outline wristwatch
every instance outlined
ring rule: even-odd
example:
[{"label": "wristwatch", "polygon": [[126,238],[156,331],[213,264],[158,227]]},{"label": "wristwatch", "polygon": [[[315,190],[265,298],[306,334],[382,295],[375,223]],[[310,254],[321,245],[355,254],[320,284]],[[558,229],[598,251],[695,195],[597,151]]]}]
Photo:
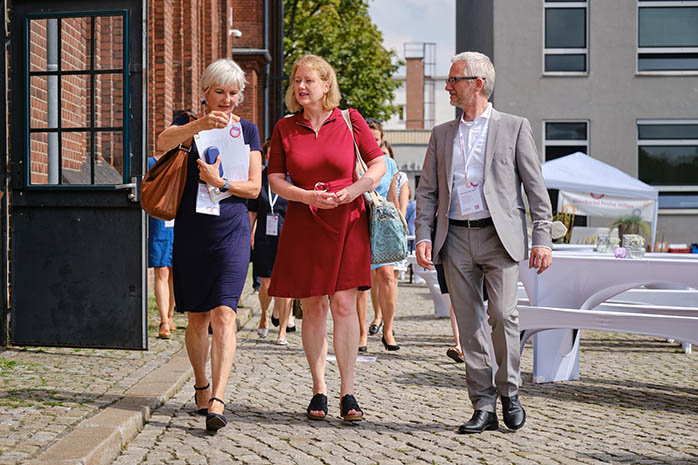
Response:
[{"label": "wristwatch", "polygon": [[222,187],[218,189],[220,193],[224,193],[228,191],[230,186],[229,180],[225,178],[223,178],[225,182],[225,185]]}]

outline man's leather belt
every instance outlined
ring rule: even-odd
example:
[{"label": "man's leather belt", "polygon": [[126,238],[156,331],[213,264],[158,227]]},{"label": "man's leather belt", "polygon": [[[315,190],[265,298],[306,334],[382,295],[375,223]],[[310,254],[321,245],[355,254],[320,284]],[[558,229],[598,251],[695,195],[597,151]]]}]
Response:
[{"label": "man's leather belt", "polygon": [[487,218],[475,220],[463,220],[449,219],[449,224],[456,226],[466,227],[470,229],[476,229],[483,228],[494,224],[491,217]]}]

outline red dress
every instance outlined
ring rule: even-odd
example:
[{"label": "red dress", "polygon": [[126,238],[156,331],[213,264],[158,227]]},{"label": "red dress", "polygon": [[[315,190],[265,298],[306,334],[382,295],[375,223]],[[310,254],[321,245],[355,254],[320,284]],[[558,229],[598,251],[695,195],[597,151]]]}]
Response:
[{"label": "red dress", "polygon": [[[303,203],[289,201],[268,293],[272,296],[302,298],[333,294],[337,291],[354,288],[367,289],[371,287],[368,223],[363,197],[359,196],[353,202],[330,209],[315,209]],[[280,120],[274,128],[271,144],[268,173],[289,174],[294,185],[311,191],[318,182],[323,182],[328,191],[335,192],[351,184],[354,176],[355,157],[351,133],[339,109],[335,109],[316,134],[302,113]],[[356,110],[351,109],[350,114],[356,140],[363,158],[366,162],[383,155],[364,119]]]}]

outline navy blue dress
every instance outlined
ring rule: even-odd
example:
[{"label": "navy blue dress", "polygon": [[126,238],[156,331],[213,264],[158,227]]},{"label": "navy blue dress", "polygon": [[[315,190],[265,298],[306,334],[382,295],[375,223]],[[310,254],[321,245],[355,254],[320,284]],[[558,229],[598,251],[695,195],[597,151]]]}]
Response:
[{"label": "navy blue dress", "polygon": [[[250,236],[251,232],[245,199],[233,196],[220,201],[220,216],[215,216],[196,213],[196,199],[199,181],[199,171],[196,161],[200,157],[194,145],[188,157],[187,180],[181,203],[175,220],[173,258],[174,293],[178,312],[207,312],[218,306],[227,306],[236,311],[249,266]],[[251,151],[262,151],[257,126],[248,121],[240,119],[244,142],[249,145]],[[185,125],[188,121],[188,115],[181,115],[173,121],[172,125]]]},{"label": "navy blue dress", "polygon": [[255,246],[252,254],[253,270],[253,275],[261,277],[271,277],[272,271],[278,248],[279,236],[281,232],[288,205],[288,201],[272,192],[272,199],[276,197],[274,204],[273,213],[278,216],[278,230],[276,236],[266,234],[267,224],[267,215],[271,213],[271,204],[269,200],[269,187],[266,167],[262,173],[262,179],[260,195],[255,199],[248,200],[248,210],[257,213],[257,221],[255,233]]}]

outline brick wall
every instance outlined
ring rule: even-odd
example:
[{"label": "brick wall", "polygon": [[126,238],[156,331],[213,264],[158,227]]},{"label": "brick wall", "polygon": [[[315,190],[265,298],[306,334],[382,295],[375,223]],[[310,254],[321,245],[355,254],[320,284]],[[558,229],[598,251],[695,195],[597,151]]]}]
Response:
[{"label": "brick wall", "polygon": [[[203,95],[199,85],[199,77],[207,65],[217,59],[230,56],[233,49],[264,49],[264,13],[262,0],[149,0],[148,5],[148,90],[147,153],[153,155],[156,137],[171,123],[174,111],[191,110],[201,115]],[[92,26],[89,16],[61,19],[61,70],[89,70],[91,62],[90,37]],[[89,127],[91,81],[88,74],[62,76],[60,84],[61,113],[59,117],[63,128]],[[99,74],[95,83],[95,127],[121,127],[124,122],[123,96],[124,88],[122,74]],[[95,69],[121,69],[124,49],[123,18],[115,16],[98,18],[95,23]],[[245,71],[248,83],[244,102],[235,112],[259,126],[263,135],[264,95],[263,83],[265,63],[262,55],[242,55],[234,57]],[[63,182],[89,183],[90,163],[89,148],[92,141],[87,131],[64,132],[61,136]],[[95,161],[98,166],[110,165],[112,176],[123,172],[124,142],[119,132],[100,131],[95,134]],[[49,78],[45,76],[33,76],[30,80],[30,128],[48,128],[48,98]],[[31,163],[31,183],[42,184],[48,183],[48,156],[49,134],[33,132],[30,137]],[[47,71],[47,19],[30,20],[30,70]],[[234,38],[227,32],[233,28],[242,30],[242,38]]]},{"label": "brick wall", "polygon": [[408,58],[406,61],[406,129],[424,129],[424,60],[421,58]]},{"label": "brick wall", "polygon": [[[200,115],[202,110],[201,102],[203,95],[199,85],[199,77],[207,65],[218,58],[231,57],[231,49],[248,48],[264,48],[264,13],[262,0],[150,0],[149,5],[149,69],[148,154],[154,153],[156,136],[171,123],[174,111],[192,110]],[[259,57],[233,56],[246,73],[247,85],[245,92],[245,101],[235,112],[260,126],[260,133],[263,133],[263,59]],[[228,29],[237,28],[244,34],[238,40],[228,34]]]}]

